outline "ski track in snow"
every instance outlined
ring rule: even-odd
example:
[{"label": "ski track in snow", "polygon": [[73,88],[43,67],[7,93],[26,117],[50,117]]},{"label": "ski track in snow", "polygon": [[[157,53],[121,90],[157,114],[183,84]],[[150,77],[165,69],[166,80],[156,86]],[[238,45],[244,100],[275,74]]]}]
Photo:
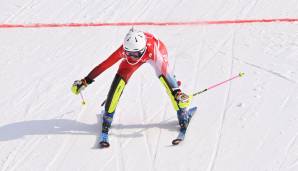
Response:
[{"label": "ski track in snow", "polygon": [[[232,82],[231,84],[230,82],[228,89],[227,95],[225,101],[224,100],[225,105],[224,110],[221,117],[222,118],[220,123],[217,141],[216,143],[214,152],[213,152],[209,166],[209,171],[213,171],[215,166],[217,157],[220,149],[220,143],[223,135],[222,131],[223,131],[226,115],[228,108],[229,108],[228,103],[230,99],[231,87]],[[228,35],[228,39],[226,39],[220,47],[222,47],[226,45],[230,40],[231,39],[232,43],[232,53],[230,71],[230,78],[232,77],[233,73],[234,60],[236,55],[235,52],[234,48],[235,50],[236,32],[241,28],[234,28],[233,32],[231,34],[231,38]],[[255,8],[258,1],[259,0],[256,0],[250,3],[253,5],[248,9],[248,13]],[[236,18],[240,17],[241,14],[247,6],[243,6],[242,10],[241,10]],[[213,58],[215,56],[214,54]]]},{"label": "ski track in snow", "polygon": [[4,171],[9,170],[9,169],[13,163],[19,153],[19,152],[23,147],[23,143],[19,143],[14,149],[12,152],[10,152],[6,158],[5,162],[2,165],[2,170]]},{"label": "ski track in snow", "polygon": [[241,60],[237,58],[235,58],[235,59],[240,61],[248,65],[261,70],[271,74],[284,80],[288,81],[292,83],[297,84],[297,81],[295,80],[293,80],[287,77],[282,74],[269,69],[267,69],[261,66],[247,62],[243,60]]},{"label": "ski track in snow", "polygon": [[[290,151],[297,141],[298,137],[298,133],[297,135],[295,135],[289,143],[289,144],[286,149],[285,152],[286,150],[286,154],[284,159],[281,163],[279,169],[280,170],[282,170],[283,166],[284,167],[287,157],[287,155],[292,151]],[[294,167],[297,163],[298,165],[298,157],[296,161],[297,162],[292,163],[290,166],[290,167]]]},{"label": "ski track in snow", "polygon": [[[200,64],[202,56],[203,56],[203,54],[202,50],[204,45],[204,41],[202,42],[201,43],[199,50],[198,48],[198,53],[199,51],[197,58],[196,56],[195,69],[195,73],[194,77],[193,77],[195,81],[194,80],[193,90],[197,89],[197,84],[198,86],[200,77],[198,77],[200,68],[201,68]],[[206,35],[206,30],[204,28],[202,36],[204,39],[205,33]]]},{"label": "ski track in snow", "polygon": [[19,170],[17,169],[19,165],[23,164],[23,163],[27,158],[28,157],[31,155],[32,155],[32,153],[35,149],[35,147],[39,144],[42,139],[44,139],[44,137],[39,137],[30,141],[32,141],[31,143],[27,143],[23,146],[24,150],[25,148],[26,150],[22,156],[17,162],[13,163],[13,166],[8,170]]},{"label": "ski track in snow", "polygon": [[[49,170],[50,171],[52,167],[59,159],[63,159],[63,154],[67,154],[71,149],[75,141],[75,138],[78,136],[69,135],[65,135],[62,145],[59,147],[55,155],[45,168],[45,170]],[[83,111],[80,111],[75,119],[75,121],[79,121],[82,115]]]},{"label": "ski track in snow", "polygon": [[[294,146],[298,141],[297,142],[298,138],[298,134],[296,134],[296,136],[295,134],[291,140],[290,138],[290,140],[287,147],[286,147],[284,151],[285,151],[285,155],[284,160],[282,160],[280,165],[279,170],[283,170],[282,169],[284,166],[289,153],[291,152],[291,148],[292,150]],[[289,102],[290,98],[294,97],[293,96],[294,91],[297,89],[297,86],[294,86],[293,90],[288,93],[290,94],[286,97],[285,98],[281,104],[279,108],[279,110],[281,113],[283,108],[284,110],[284,108]],[[296,167],[294,166],[298,164],[298,157],[295,162],[291,164],[290,165],[289,167],[291,168]]]},{"label": "ski track in snow", "polygon": [[[145,108],[145,104],[143,98],[141,97],[145,97],[144,95],[144,91],[145,87],[143,86],[145,86],[143,78],[147,78],[144,76],[142,76],[141,79],[141,84],[140,91],[139,95],[140,93],[140,99],[139,97],[140,101],[141,109],[142,114],[141,115],[143,123],[141,124],[146,124],[147,122],[145,116],[147,113]],[[155,170],[152,168],[155,168],[155,158],[153,158],[152,154],[153,154],[152,150],[153,151],[152,147],[150,147],[148,138],[149,138],[147,134],[147,131],[144,131],[144,137],[143,135],[145,142],[145,146],[147,150],[147,154],[150,160],[152,169]]]},{"label": "ski track in snow", "polygon": [[124,162],[123,151],[122,144],[119,140],[119,138],[116,138],[116,143],[117,143],[116,147],[116,151],[117,157],[116,156],[117,162],[117,168],[119,171],[121,170],[125,170],[125,166]]},{"label": "ski track in snow", "polygon": [[[223,134],[224,125],[226,118],[226,114],[229,107],[228,104],[230,100],[231,87],[231,83],[229,83],[229,87],[227,89],[226,96],[224,102],[224,109],[221,115],[220,123],[218,132],[217,141],[215,145],[215,148],[213,152],[211,160],[209,166],[209,171],[213,171],[215,166],[218,155],[220,149],[220,145]],[[233,75],[234,58],[233,60],[233,58],[234,54],[233,55],[231,58],[230,73],[229,75],[230,79]],[[229,38],[229,40],[232,39],[232,49],[234,48],[235,38],[235,30],[234,30],[231,38]],[[226,40],[225,43],[229,42],[230,41]]]},{"label": "ski track in snow", "polygon": [[[118,153],[116,153],[112,155],[106,162],[102,167],[101,170],[105,170],[112,161],[116,158],[117,158]],[[125,149],[126,146],[129,145],[130,142],[134,140],[133,138],[128,138],[123,142],[125,143],[121,143],[121,145],[116,148],[122,147],[119,149]],[[141,128],[133,132],[131,132],[131,134],[142,133],[151,128]],[[158,147],[160,145],[157,145],[154,155],[154,162],[156,159]],[[170,120],[174,118],[168,118],[170,119],[164,120],[159,124],[164,124],[168,122]],[[157,144],[159,144],[161,130],[159,130],[158,139]],[[154,119],[152,116],[152,118],[147,121],[150,122]],[[165,111],[164,113],[166,113]]]},{"label": "ski track in snow", "polygon": [[[293,136],[293,140],[290,142],[288,149],[287,147],[287,154],[290,152],[290,148],[291,150],[295,144],[296,144],[298,139],[298,135],[297,134],[294,138]],[[296,160],[291,163],[289,167],[289,168],[293,168],[297,166],[298,164],[298,158],[296,158]]]},{"label": "ski track in snow", "polygon": [[74,138],[70,135],[67,135],[64,139],[62,144],[58,149],[55,155],[45,168],[46,171],[50,171],[53,166],[59,159],[59,158],[63,157],[62,155],[67,153],[70,149],[72,147],[71,143],[68,142],[72,142],[74,141],[70,141]]},{"label": "ski track in snow", "polygon": [[233,36],[233,33],[232,32],[228,34],[226,39],[222,40],[219,44],[219,46],[215,49],[217,49],[213,54],[207,61],[208,62],[205,62],[201,68],[200,72],[199,73],[205,70],[206,68],[207,67],[208,67],[211,62],[216,59],[216,56],[222,52],[221,49],[223,47],[228,43]]},{"label": "ski track in snow", "polygon": [[31,7],[32,7],[32,2],[35,0],[30,0],[32,1],[27,1],[27,3],[26,3],[20,7],[18,11],[14,13],[10,16],[7,18],[5,22],[8,23],[16,18],[27,9]]}]

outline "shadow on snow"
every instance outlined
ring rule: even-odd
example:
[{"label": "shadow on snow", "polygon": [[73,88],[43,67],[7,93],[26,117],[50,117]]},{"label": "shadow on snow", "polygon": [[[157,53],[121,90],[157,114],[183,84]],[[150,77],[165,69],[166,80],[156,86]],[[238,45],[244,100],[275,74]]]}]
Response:
[{"label": "shadow on snow", "polygon": [[[101,125],[102,119],[101,115],[97,115],[98,119],[96,124],[89,124],[81,122],[75,120],[65,119],[36,120],[32,120],[20,122],[17,122],[2,126],[0,126],[0,141],[6,141],[23,138],[23,137],[33,135],[57,135],[61,134],[76,135],[98,135],[101,131]],[[142,133],[148,129],[154,128],[165,129],[172,131],[177,131],[179,125],[174,120],[170,122],[155,123],[143,124],[132,124],[128,125],[122,124],[113,124],[112,129],[116,130],[135,129],[131,132],[124,134],[124,130],[119,133],[116,131],[112,131],[111,135],[119,137],[138,137],[143,136]]]}]

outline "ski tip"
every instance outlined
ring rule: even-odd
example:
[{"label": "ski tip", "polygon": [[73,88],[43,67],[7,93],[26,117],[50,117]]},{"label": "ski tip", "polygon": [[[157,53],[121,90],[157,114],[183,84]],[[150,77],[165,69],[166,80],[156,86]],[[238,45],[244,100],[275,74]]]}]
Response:
[{"label": "ski tip", "polygon": [[103,141],[99,143],[99,145],[101,149],[106,148],[108,148],[110,146],[109,142]]},{"label": "ski tip", "polygon": [[190,108],[190,110],[197,110],[197,106]]},{"label": "ski tip", "polygon": [[177,145],[183,140],[181,139],[175,139],[172,141],[172,145]]},{"label": "ski tip", "polygon": [[188,112],[193,114],[194,113],[197,111],[197,107],[193,107],[189,109]]}]

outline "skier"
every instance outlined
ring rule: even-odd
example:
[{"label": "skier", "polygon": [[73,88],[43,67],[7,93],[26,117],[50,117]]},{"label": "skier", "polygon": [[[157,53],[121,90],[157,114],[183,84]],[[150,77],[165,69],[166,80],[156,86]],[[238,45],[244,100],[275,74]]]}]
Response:
[{"label": "skier", "polygon": [[123,44],[111,55],[104,61],[97,66],[83,79],[74,81],[72,88],[72,92],[77,95],[85,88],[94,81],[95,78],[118,61],[122,59],[118,70],[115,76],[106,99],[102,127],[102,132],[100,136],[100,145],[102,148],[109,147],[108,133],[111,126],[116,107],[122,93],[132,74],[144,63],[150,63],[153,67],[159,79],[166,89],[174,108],[177,112],[178,119],[180,127],[180,130],[186,130],[190,116],[189,117],[187,109],[190,103],[192,97],[182,92],[173,74],[169,67],[167,50],[163,42],[151,34],[147,33],[131,28],[125,37]]}]

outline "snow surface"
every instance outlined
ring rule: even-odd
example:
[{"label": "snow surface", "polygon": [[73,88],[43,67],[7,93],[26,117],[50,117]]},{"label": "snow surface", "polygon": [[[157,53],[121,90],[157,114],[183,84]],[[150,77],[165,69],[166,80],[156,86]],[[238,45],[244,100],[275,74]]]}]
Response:
[{"label": "snow surface", "polygon": [[[115,65],[101,75],[83,92],[88,103],[84,107],[80,103],[80,97],[71,94],[70,87],[74,80],[84,77],[119,46],[129,27],[108,27],[0,29],[0,167],[0,171],[45,170],[97,170],[122,170],[132,171],[143,170],[170,171],[174,170],[209,171],[298,171],[298,23],[255,23],[253,24],[185,26],[140,26],[136,28],[156,34],[168,47],[170,63],[174,66],[176,77],[183,82],[182,87],[187,92],[199,90],[226,79],[242,71],[246,73],[245,77],[231,82],[194,98],[193,105],[197,105],[199,109],[190,126],[186,141],[179,146],[171,147],[171,140],[177,136],[177,121],[175,112],[165,91],[149,65],[145,65],[132,77],[123,94],[116,113],[111,134],[111,148],[102,150],[96,148],[97,138],[101,128],[100,124],[101,102],[105,99],[118,65]],[[125,1],[91,0],[11,0],[0,2],[0,23],[4,24],[92,22],[179,21],[284,18],[298,18],[298,0],[197,0],[189,1],[173,0]]]}]

